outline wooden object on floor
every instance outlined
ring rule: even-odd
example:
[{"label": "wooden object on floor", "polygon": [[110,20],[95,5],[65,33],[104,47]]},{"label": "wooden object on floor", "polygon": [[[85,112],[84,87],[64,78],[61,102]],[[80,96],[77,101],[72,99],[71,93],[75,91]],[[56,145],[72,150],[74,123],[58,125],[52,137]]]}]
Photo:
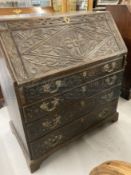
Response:
[{"label": "wooden object on floor", "polygon": [[104,163],[93,169],[89,175],[131,175],[131,164],[123,161],[114,160],[116,161],[108,161]]},{"label": "wooden object on floor", "polygon": [[111,6],[107,6],[106,10],[111,12],[112,15],[115,21],[122,36],[125,42],[128,49],[127,60],[127,64],[125,68],[124,77],[123,81],[122,92],[121,96],[124,98],[129,100],[131,97],[131,6],[121,5],[113,5]]},{"label": "wooden object on floor", "polygon": [[0,60],[0,67],[2,78],[0,79],[3,92],[8,105],[8,108],[11,119],[11,127],[17,138],[23,150],[31,171],[32,172],[36,171],[40,166],[41,162],[54,152],[74,140],[83,135],[88,131],[110,121],[114,122],[118,120],[117,106],[121,85],[127,51],[126,47],[118,31],[110,13],[106,12],[96,13],[85,13],[81,13],[56,15],[51,16],[29,16],[22,19],[17,16],[13,19],[7,18],[0,22],[0,36],[1,46],[3,53]]}]

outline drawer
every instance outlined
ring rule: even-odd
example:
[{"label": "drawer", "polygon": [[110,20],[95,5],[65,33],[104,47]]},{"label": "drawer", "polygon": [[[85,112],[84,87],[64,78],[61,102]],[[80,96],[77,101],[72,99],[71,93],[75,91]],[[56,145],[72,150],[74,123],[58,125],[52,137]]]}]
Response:
[{"label": "drawer", "polygon": [[[27,122],[31,122],[35,120],[42,118],[40,117],[51,116],[51,117],[57,115],[62,116],[64,115],[65,117],[68,116],[70,114],[65,115],[69,111],[67,110],[75,111],[78,107],[79,106],[84,106],[84,104],[83,100],[86,100],[87,97],[92,96],[116,85],[120,85],[123,73],[124,72],[119,72],[119,73],[111,75],[107,77],[100,79],[99,80],[90,82],[84,85],[74,89],[61,95],[50,98],[46,100],[35,103],[33,105],[29,105],[23,108],[24,112],[24,121]],[[76,111],[76,115],[77,113],[79,111]],[[85,107],[86,109],[86,105],[87,105],[86,103]]]},{"label": "drawer", "polygon": [[[93,108],[93,110],[97,110],[98,106],[106,103],[118,98],[120,93],[120,87],[122,86],[117,86],[117,87],[107,90],[92,97],[88,98],[85,97],[82,99],[66,101],[61,101],[61,103],[57,106],[57,110],[46,115],[47,114],[43,113],[45,114],[42,119],[36,121],[28,124],[26,126],[26,130],[29,142],[30,141],[32,141],[46,134],[55,129],[65,125],[66,124],[72,121],[77,119],[86,114],[91,112]],[[41,103],[39,106],[42,105]],[[33,112],[32,112],[33,114],[35,113]],[[37,112],[36,115],[38,115]]]},{"label": "drawer", "polygon": [[123,68],[123,58],[121,57],[122,58],[112,61],[106,63],[91,67],[80,72],[70,75],[62,76],[55,78],[51,78],[46,80],[42,80],[34,84],[28,85],[27,84],[24,88],[20,89],[21,99],[22,103],[25,104],[32,103],[40,99],[45,99],[53,95],[54,94],[60,94],[75,87],[87,82],[88,81],[96,79],[102,76],[105,76],[109,74],[119,70]]},{"label": "drawer", "polygon": [[108,117],[109,117],[114,113],[116,112],[117,101],[112,101],[114,102],[106,103],[105,105],[99,106],[99,108],[95,111],[91,113],[90,114],[80,118],[81,119],[76,120],[68,125],[67,125],[64,127],[54,131],[51,133],[34,142],[30,143],[29,143],[31,150],[32,159],[36,159],[40,157],[44,154],[51,150],[60,145],[67,142],[74,137],[81,134],[87,129],[96,123],[100,122]]}]

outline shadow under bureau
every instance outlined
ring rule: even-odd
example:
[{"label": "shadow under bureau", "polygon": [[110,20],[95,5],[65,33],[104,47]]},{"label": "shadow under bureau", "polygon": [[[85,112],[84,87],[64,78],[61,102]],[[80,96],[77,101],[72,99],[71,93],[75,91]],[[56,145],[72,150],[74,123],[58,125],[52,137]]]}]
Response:
[{"label": "shadow under bureau", "polygon": [[101,12],[99,13],[84,13],[68,14],[49,16],[34,16],[14,17],[13,19],[5,18],[0,21],[1,58],[0,59],[1,83],[4,96],[6,100],[11,120],[10,124],[13,132],[16,136],[23,150],[32,173],[38,169],[42,161],[55,151],[92,129],[109,121],[116,121],[118,118],[118,113],[116,112],[118,99],[120,91],[127,51],[124,43],[109,12]]}]

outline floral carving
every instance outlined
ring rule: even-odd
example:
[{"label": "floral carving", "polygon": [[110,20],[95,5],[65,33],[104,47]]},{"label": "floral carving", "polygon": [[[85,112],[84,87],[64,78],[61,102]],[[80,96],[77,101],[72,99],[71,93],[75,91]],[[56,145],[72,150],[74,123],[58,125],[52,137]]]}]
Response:
[{"label": "floral carving", "polygon": [[[12,65],[12,69],[15,77],[18,83],[27,82],[33,79],[42,77],[62,70],[66,70],[80,65],[89,63],[103,59],[113,56],[117,54],[126,52],[126,49],[113,22],[111,16],[107,13],[103,12],[96,14],[79,14],[69,16],[70,20],[70,24],[65,23],[62,16],[37,19],[21,20],[9,21],[1,24],[1,28],[8,26],[8,30],[2,32],[2,40],[4,41],[4,45],[9,55],[14,55],[13,59],[7,60],[10,62],[9,65]],[[13,54],[15,49],[16,51],[15,55]]]}]

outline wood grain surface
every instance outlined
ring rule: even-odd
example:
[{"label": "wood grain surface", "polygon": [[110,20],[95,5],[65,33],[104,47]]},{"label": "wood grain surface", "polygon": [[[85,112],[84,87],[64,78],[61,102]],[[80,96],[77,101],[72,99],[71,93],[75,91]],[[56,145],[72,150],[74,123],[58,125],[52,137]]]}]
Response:
[{"label": "wood grain surface", "polygon": [[97,167],[93,169],[89,175],[131,175],[131,164],[126,162],[120,161],[114,160],[116,161],[109,161],[104,163]]},{"label": "wood grain surface", "polygon": [[25,146],[27,161],[31,172],[36,171],[40,166],[41,162],[54,152],[74,140],[79,136],[83,135],[88,131],[104,124],[110,121],[114,122],[118,120],[118,113],[116,111],[120,87],[115,92],[113,89],[121,84],[122,80],[123,72],[125,65],[125,56],[127,51],[124,43],[109,12],[101,12],[99,13],[81,13],[61,15],[54,15],[46,16],[40,15],[40,17],[30,15],[21,19],[17,16],[12,19],[4,18],[2,21],[0,17],[0,37],[3,56],[0,64],[1,76],[1,86],[7,102],[12,125],[14,126],[21,147]]},{"label": "wood grain surface", "polygon": [[1,8],[0,11],[0,15],[1,17],[7,15],[16,15],[16,10],[20,10],[20,14],[33,14],[31,13],[35,14],[42,13],[47,13],[47,14],[55,11],[53,9],[52,7],[43,7],[45,8],[37,7],[31,7],[29,8]]},{"label": "wood grain surface", "polygon": [[107,10],[110,11],[115,21],[122,36],[125,42],[128,49],[127,60],[127,64],[125,68],[123,83],[122,92],[122,97],[124,97],[126,99],[130,99],[131,97],[131,31],[131,6],[123,5],[114,5],[112,6],[107,6]]},{"label": "wood grain surface", "polygon": [[3,105],[4,101],[3,95],[1,90],[1,86],[0,89],[0,109]]},{"label": "wood grain surface", "polygon": [[10,68],[18,84],[22,84],[28,82],[60,72],[68,71],[78,67],[92,63],[96,61],[100,61],[104,60],[109,57],[113,57],[118,55],[125,54],[127,51],[122,39],[111,16],[108,12],[101,12],[99,13],[84,13],[61,15],[57,15],[45,17],[46,16],[41,16],[41,18],[31,18],[31,16],[27,19],[19,19],[19,18],[12,20],[0,22],[1,40],[2,46],[6,54]]}]

